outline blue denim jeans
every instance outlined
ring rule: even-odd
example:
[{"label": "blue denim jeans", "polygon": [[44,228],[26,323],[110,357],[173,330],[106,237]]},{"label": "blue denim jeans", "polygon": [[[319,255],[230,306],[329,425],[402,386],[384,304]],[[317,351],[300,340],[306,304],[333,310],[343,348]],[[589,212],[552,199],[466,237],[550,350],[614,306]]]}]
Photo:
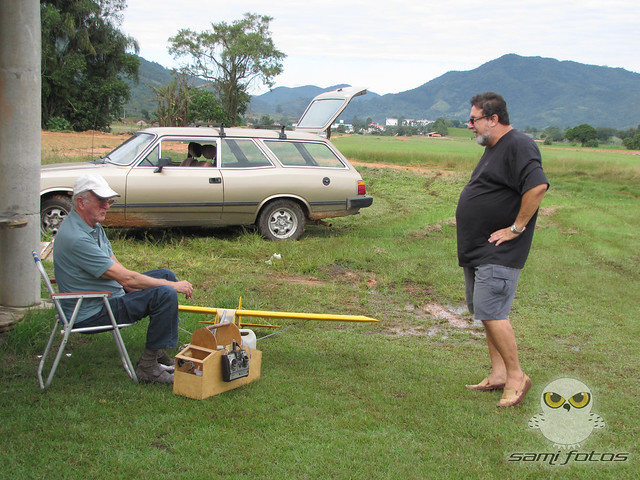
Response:
[{"label": "blue denim jeans", "polygon": [[[149,315],[149,324],[147,329],[146,348],[154,350],[176,348],[178,340],[178,299],[177,292],[171,286],[160,286],[127,293],[122,296],[109,298],[109,302],[117,323],[131,323],[136,322]],[[76,325],[82,327],[106,325],[112,324],[104,306],[100,313]],[[142,273],[148,276],[173,281],[177,280],[175,274],[167,269],[159,269]]]}]

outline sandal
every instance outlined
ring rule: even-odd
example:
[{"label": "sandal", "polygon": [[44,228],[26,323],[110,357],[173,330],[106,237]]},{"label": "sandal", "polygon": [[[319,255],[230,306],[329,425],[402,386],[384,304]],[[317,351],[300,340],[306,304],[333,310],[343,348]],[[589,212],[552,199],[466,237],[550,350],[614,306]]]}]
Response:
[{"label": "sandal", "polygon": [[526,394],[532,386],[532,383],[529,377],[525,374],[523,374],[523,378],[518,388],[514,390],[515,389],[505,389],[504,393],[502,398],[496,406],[503,408],[515,406],[519,405],[523,400]]},{"label": "sandal", "polygon": [[465,385],[465,388],[472,390],[479,391],[490,391],[503,389],[505,385],[504,383],[494,384],[489,383],[488,377],[484,379],[478,384],[472,385]]}]

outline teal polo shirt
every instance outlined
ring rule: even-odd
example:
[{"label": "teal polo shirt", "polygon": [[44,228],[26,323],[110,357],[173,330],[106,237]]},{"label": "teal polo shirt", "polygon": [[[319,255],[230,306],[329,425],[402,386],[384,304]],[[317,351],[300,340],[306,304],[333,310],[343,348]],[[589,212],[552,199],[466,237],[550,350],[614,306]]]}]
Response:
[{"label": "teal polo shirt", "polygon": [[[74,209],[62,223],[55,237],[53,254],[54,262],[54,273],[59,292],[108,291],[114,296],[120,296],[125,294],[124,290],[118,282],[101,277],[115,262],[111,257],[113,253],[111,245],[102,226],[98,223],[93,227],[89,226]],[[84,299],[76,323],[81,322],[99,313],[104,304],[102,299]],[[66,317],[70,319],[76,300],[69,300],[62,303]]]}]

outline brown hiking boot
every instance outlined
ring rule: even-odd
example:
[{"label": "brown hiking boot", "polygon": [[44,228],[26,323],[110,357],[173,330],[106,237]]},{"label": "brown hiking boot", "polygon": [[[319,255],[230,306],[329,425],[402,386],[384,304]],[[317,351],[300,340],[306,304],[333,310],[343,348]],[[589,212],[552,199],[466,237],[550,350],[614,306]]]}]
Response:
[{"label": "brown hiking boot", "polygon": [[157,362],[158,352],[160,351],[146,349],[138,361],[136,369],[136,375],[141,383],[173,383],[174,375],[166,370],[167,367],[162,365]]},{"label": "brown hiking boot", "polygon": [[160,350],[157,357],[157,361],[161,366],[165,370],[170,373],[174,372],[175,365],[174,361],[164,350]]}]

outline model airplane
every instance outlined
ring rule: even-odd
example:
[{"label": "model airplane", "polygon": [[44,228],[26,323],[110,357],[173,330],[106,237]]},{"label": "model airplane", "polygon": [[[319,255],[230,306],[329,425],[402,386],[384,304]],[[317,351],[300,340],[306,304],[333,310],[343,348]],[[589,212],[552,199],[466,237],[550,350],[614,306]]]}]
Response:
[{"label": "model airplane", "polygon": [[312,313],[285,312],[242,309],[242,297],[240,297],[239,304],[237,309],[228,309],[186,305],[178,305],[179,311],[215,315],[215,320],[211,321],[202,321],[201,323],[215,324],[226,323],[230,322],[235,324],[239,327],[264,328],[279,328],[279,325],[252,323],[243,322],[243,317],[250,317],[292,319],[327,321],[370,322],[378,322],[378,320],[370,317],[359,315],[322,314]]}]

